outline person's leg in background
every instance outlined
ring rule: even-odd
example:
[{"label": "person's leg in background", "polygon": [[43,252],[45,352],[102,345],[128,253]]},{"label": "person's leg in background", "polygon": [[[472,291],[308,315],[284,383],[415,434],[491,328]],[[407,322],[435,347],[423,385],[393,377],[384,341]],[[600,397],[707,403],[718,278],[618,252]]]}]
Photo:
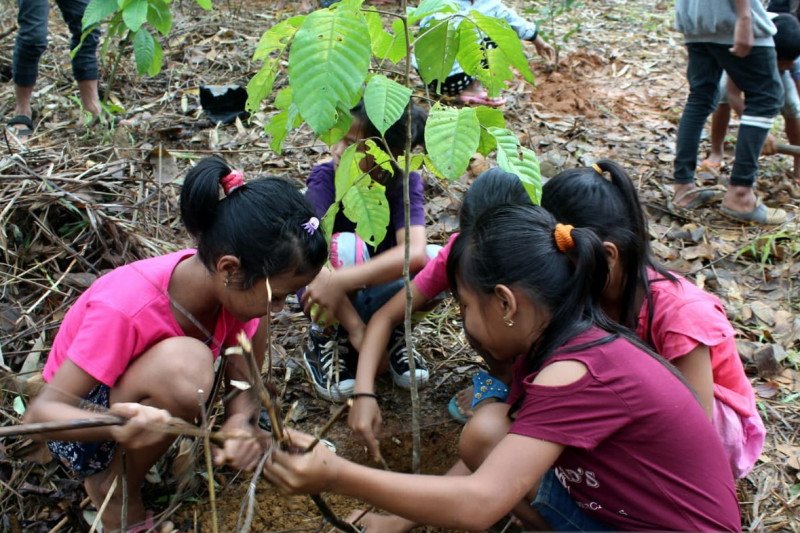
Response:
[{"label": "person's leg in background", "polygon": [[32,128],[32,97],[38,74],[39,61],[47,47],[48,18],[49,10],[48,0],[18,0],[18,15],[17,20],[19,28],[16,39],[12,62],[13,76],[15,87],[15,116],[9,123],[9,127],[14,128],[20,136],[30,136]]},{"label": "person's leg in background", "polygon": [[100,116],[101,110],[98,89],[98,80],[99,76],[97,55],[97,51],[100,35],[100,30],[96,29],[89,34],[81,44],[82,26],[82,18],[89,0],[55,0],[62,13],[63,18],[71,33],[71,50],[80,45],[79,49],[72,59],[73,74],[78,84],[81,103],[85,112],[89,113],[94,117]]}]

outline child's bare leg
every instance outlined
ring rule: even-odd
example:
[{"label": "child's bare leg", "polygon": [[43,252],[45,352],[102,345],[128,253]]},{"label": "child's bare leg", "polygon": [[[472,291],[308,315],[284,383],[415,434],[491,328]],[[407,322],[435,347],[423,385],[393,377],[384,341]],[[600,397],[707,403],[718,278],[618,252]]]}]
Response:
[{"label": "child's bare leg", "polygon": [[719,104],[712,116],[710,137],[711,135],[711,151],[706,161],[715,167],[723,161],[724,141],[730,119],[731,109],[728,103]]},{"label": "child's bare leg", "polygon": [[[199,340],[186,337],[177,337],[162,341],[137,358],[126,371],[110,393],[110,403],[136,402],[167,410],[174,416],[192,422],[200,413],[200,390],[204,391],[201,398],[206,398],[213,384],[213,359],[210,349]],[[134,524],[145,520],[145,510],[141,495],[141,486],[149,469],[167,449],[175,437],[166,434],[163,441],[149,447],[131,450],[126,453],[126,475],[128,483],[128,504],[127,525]],[[118,447],[114,459],[107,469],[86,479],[85,487],[94,504],[99,508],[115,478],[118,477],[117,489],[112,496],[102,518],[106,532],[120,528],[122,505],[122,447]]]},{"label": "child's bare leg", "polygon": [[84,110],[89,113],[94,117],[100,116],[101,111],[101,107],[99,99],[98,86],[98,80],[84,80],[78,82],[80,99]]}]

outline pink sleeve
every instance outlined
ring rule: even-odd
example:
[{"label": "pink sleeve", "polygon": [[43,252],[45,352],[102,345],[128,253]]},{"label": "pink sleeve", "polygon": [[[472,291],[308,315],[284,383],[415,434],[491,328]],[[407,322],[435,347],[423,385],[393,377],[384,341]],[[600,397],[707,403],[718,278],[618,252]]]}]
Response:
[{"label": "pink sleeve", "polygon": [[699,345],[713,347],[734,336],[734,332],[721,306],[710,297],[681,302],[677,305],[665,305],[661,310],[657,304],[652,323],[652,342],[656,351],[666,359],[672,361],[689,353]]},{"label": "pink sleeve", "polygon": [[85,313],[77,332],[66,352],[66,357],[94,378],[112,388],[136,354],[139,334],[131,324],[130,317],[111,307],[98,302],[88,302]]},{"label": "pink sleeve", "polygon": [[417,288],[426,298],[430,300],[440,293],[449,289],[449,283],[446,269],[448,257],[453,244],[458,234],[457,232],[451,236],[446,244],[431,261],[429,261],[421,271],[417,273],[413,280]]}]

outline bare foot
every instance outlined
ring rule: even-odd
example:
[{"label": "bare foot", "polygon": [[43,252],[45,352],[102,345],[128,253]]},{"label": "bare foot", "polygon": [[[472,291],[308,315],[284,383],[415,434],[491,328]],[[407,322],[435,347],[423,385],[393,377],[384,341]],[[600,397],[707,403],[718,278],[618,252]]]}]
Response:
[{"label": "bare foot", "polygon": [[98,85],[97,80],[86,80],[78,82],[80,98],[84,111],[91,114],[95,118],[100,115],[102,108],[99,100]]},{"label": "bare foot", "polygon": [[459,409],[461,413],[468,417],[472,416],[472,411],[471,404],[474,392],[474,388],[471,384],[469,386],[456,393],[456,402]]},{"label": "bare foot", "polygon": [[[114,481],[116,475],[110,468],[88,477],[83,482],[88,495],[95,507],[99,510],[105,501]],[[122,487],[120,478],[101,518],[103,525],[103,531],[116,531],[120,529],[121,525],[122,501]],[[127,506],[127,525],[137,524],[146,520],[146,513],[139,488],[129,491]]]}]

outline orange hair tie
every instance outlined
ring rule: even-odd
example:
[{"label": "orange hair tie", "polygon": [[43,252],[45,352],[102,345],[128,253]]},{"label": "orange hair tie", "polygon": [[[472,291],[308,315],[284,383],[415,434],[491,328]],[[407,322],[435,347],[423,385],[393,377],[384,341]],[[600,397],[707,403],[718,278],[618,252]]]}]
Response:
[{"label": "orange hair tie", "polygon": [[574,248],[575,244],[571,233],[575,226],[558,223],[555,227],[554,236],[557,247],[563,254]]}]

